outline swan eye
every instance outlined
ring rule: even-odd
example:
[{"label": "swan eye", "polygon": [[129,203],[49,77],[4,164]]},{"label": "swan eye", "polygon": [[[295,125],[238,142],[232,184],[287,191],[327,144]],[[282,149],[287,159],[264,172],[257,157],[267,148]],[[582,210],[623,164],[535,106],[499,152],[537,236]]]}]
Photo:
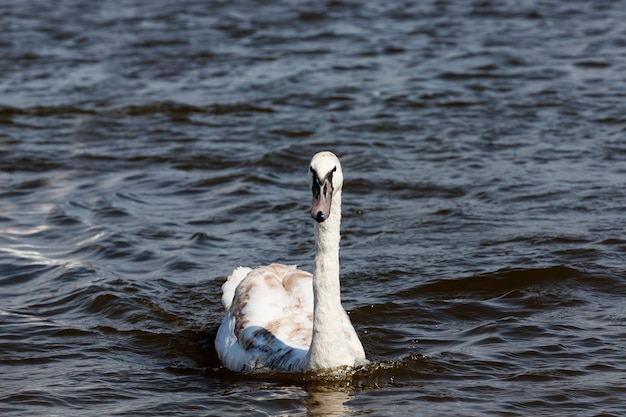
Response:
[{"label": "swan eye", "polygon": [[320,189],[318,184],[314,181],[312,187],[313,198],[319,199],[320,195]]},{"label": "swan eye", "polygon": [[318,182],[316,174],[314,170],[312,169],[313,174],[312,177],[312,187],[311,187],[314,198],[319,199],[321,191],[319,182]]}]

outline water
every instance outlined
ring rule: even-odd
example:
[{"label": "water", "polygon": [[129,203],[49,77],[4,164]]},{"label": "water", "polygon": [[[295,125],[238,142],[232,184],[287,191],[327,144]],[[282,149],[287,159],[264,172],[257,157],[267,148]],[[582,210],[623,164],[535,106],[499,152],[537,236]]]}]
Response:
[{"label": "water", "polygon": [[[144,1],[25,0],[0,4],[0,410],[5,416],[60,415],[221,415],[540,415],[617,416],[626,413],[626,311],[626,228],[626,3],[622,1],[562,1],[298,2]],[[221,320],[220,285],[235,266],[282,262],[312,269],[313,241],[306,176],[310,156],[326,148],[340,155],[346,176],[342,249],[342,297],[372,364],[345,381],[312,381],[303,376],[246,376],[226,372],[204,348],[207,331]]]}]

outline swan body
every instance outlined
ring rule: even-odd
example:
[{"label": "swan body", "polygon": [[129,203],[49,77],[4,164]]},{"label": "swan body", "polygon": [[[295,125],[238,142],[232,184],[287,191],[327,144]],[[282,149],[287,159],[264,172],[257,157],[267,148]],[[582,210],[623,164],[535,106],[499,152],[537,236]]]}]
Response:
[{"label": "swan body", "polygon": [[266,370],[296,372],[331,370],[342,367],[352,367],[366,362],[364,349],[348,316],[341,304],[339,274],[339,248],[343,175],[339,159],[332,152],[321,152],[314,155],[310,165],[310,175],[313,198],[311,215],[315,220],[316,254],[314,275],[291,266],[274,264],[253,268],[237,267],[223,285],[222,303],[228,312],[217,332],[215,347],[222,364],[233,371],[247,371]]}]

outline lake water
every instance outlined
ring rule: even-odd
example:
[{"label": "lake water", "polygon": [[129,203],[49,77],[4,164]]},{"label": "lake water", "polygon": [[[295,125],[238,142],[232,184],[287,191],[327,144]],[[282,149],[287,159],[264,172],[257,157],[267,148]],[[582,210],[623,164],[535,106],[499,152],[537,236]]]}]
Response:
[{"label": "lake water", "polygon": [[[541,415],[622,416],[626,410],[626,2],[617,0],[579,1],[479,1],[439,0],[419,2],[360,1],[149,1],[23,0],[0,3],[0,413],[4,416],[186,416],[295,415],[518,416]],[[343,381],[312,381],[302,376],[246,376],[225,371],[205,347],[208,331],[223,318],[220,285],[235,266],[283,262],[313,270],[313,222],[309,216],[308,162],[315,152],[328,149],[341,157],[345,175],[342,233],[342,299],[372,363]]]}]

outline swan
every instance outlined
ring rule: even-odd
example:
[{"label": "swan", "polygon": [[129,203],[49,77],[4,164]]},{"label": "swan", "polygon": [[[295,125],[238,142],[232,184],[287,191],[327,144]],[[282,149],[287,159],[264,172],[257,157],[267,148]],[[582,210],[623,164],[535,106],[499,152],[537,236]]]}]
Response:
[{"label": "swan", "polygon": [[363,347],[349,318],[341,303],[339,272],[339,250],[343,173],[339,159],[332,152],[324,151],[314,155],[309,166],[309,176],[313,196],[311,214],[315,222],[316,253],[314,275],[288,265],[272,264],[255,268],[237,267],[222,286],[222,302],[227,312],[216,334],[215,347],[220,361],[228,369],[238,372],[252,372],[264,370],[286,372],[333,371],[341,368],[348,369],[367,362]]}]

